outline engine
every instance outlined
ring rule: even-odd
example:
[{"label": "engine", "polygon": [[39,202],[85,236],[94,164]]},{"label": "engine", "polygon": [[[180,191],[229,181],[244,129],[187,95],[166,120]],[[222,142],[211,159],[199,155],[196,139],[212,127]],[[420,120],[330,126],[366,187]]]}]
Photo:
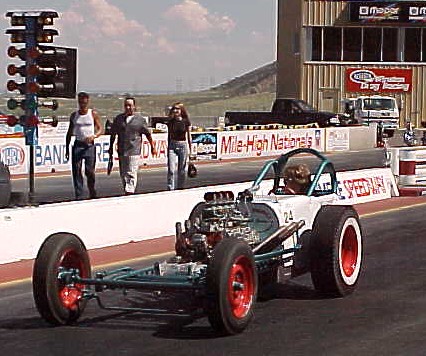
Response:
[{"label": "engine", "polygon": [[221,192],[209,192],[204,195],[204,202],[198,204],[191,214],[190,219],[185,221],[185,231],[182,231],[182,227],[180,223],[176,223],[176,243],[175,247],[177,256],[186,262],[192,261],[205,262],[210,258],[212,250],[222,239],[231,237],[245,240],[249,245],[254,246],[260,242],[259,233],[249,226],[250,218],[238,208],[238,204],[234,199],[234,195],[232,191],[223,191]]}]

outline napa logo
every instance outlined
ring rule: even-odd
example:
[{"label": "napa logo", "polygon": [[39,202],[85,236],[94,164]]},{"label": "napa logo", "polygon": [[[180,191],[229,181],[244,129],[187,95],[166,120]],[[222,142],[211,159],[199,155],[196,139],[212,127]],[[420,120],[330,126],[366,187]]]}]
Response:
[{"label": "napa logo", "polygon": [[375,73],[369,70],[360,69],[362,70],[357,70],[353,71],[350,75],[350,80],[353,82],[358,83],[360,84],[373,82],[375,79]]},{"label": "napa logo", "polygon": [[0,153],[1,161],[6,165],[10,167],[19,166],[23,164],[25,159],[25,152],[21,146],[12,143],[9,144],[0,148]]}]

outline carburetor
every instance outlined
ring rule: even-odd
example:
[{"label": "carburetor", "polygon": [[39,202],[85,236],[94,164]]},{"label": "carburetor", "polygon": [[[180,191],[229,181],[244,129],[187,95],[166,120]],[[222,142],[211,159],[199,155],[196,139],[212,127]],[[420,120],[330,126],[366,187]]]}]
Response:
[{"label": "carburetor", "polygon": [[176,223],[176,255],[181,257],[186,261],[206,261],[210,256],[215,245],[225,238],[235,238],[244,239],[250,245],[254,245],[260,243],[260,238],[258,232],[249,226],[250,218],[245,216],[237,207],[232,191],[222,191],[220,192],[209,192],[204,195],[204,202],[200,204],[197,213],[189,220],[185,220],[185,230],[183,233],[180,223]]}]

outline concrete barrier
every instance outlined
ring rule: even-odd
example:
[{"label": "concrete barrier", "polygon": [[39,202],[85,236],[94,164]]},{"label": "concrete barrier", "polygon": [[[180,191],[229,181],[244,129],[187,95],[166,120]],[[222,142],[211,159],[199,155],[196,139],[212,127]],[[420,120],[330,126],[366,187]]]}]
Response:
[{"label": "concrete barrier", "polygon": [[414,149],[408,148],[400,150],[399,157],[399,183],[401,186],[414,185],[426,185],[426,148],[420,149]]},{"label": "concrete barrier", "polygon": [[[35,258],[41,245],[47,237],[55,233],[62,232],[72,233],[80,237],[88,249],[98,248],[126,243],[133,241],[140,241],[175,235],[175,223],[187,219],[193,207],[199,202],[203,200],[204,193],[208,191],[231,190],[236,194],[251,186],[252,182],[246,182],[219,186],[212,186],[175,191],[171,191],[119,197],[51,204],[44,205],[37,207],[28,207],[0,210],[0,264]],[[347,172],[338,172],[340,204],[354,204],[390,198],[392,194],[392,180],[393,176],[390,170],[385,168]],[[263,181],[259,193],[266,194],[272,186],[272,180]]]},{"label": "concrete barrier", "polygon": [[401,195],[406,196],[415,196],[422,195],[426,190],[426,147],[422,146],[414,146],[412,147],[393,147],[389,149],[390,155],[390,167],[397,183]]}]

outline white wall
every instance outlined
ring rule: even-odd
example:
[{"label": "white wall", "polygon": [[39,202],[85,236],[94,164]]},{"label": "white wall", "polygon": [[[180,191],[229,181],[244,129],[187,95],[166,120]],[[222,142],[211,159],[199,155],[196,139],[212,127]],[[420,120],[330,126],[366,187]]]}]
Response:
[{"label": "white wall", "polygon": [[[73,233],[80,237],[88,249],[96,248],[173,235],[175,231],[175,223],[187,219],[193,207],[203,199],[205,191],[213,191],[232,190],[236,194],[251,186],[251,182],[214,186],[175,191],[171,191],[146,194],[42,205],[38,207],[26,207],[0,210],[0,264],[26,259],[35,258],[40,247],[44,240],[53,233],[66,232]],[[382,168],[338,173],[339,189],[342,204],[352,204],[390,198],[394,182],[391,170]],[[272,181],[265,181],[261,191],[268,191],[267,187]]]}]

